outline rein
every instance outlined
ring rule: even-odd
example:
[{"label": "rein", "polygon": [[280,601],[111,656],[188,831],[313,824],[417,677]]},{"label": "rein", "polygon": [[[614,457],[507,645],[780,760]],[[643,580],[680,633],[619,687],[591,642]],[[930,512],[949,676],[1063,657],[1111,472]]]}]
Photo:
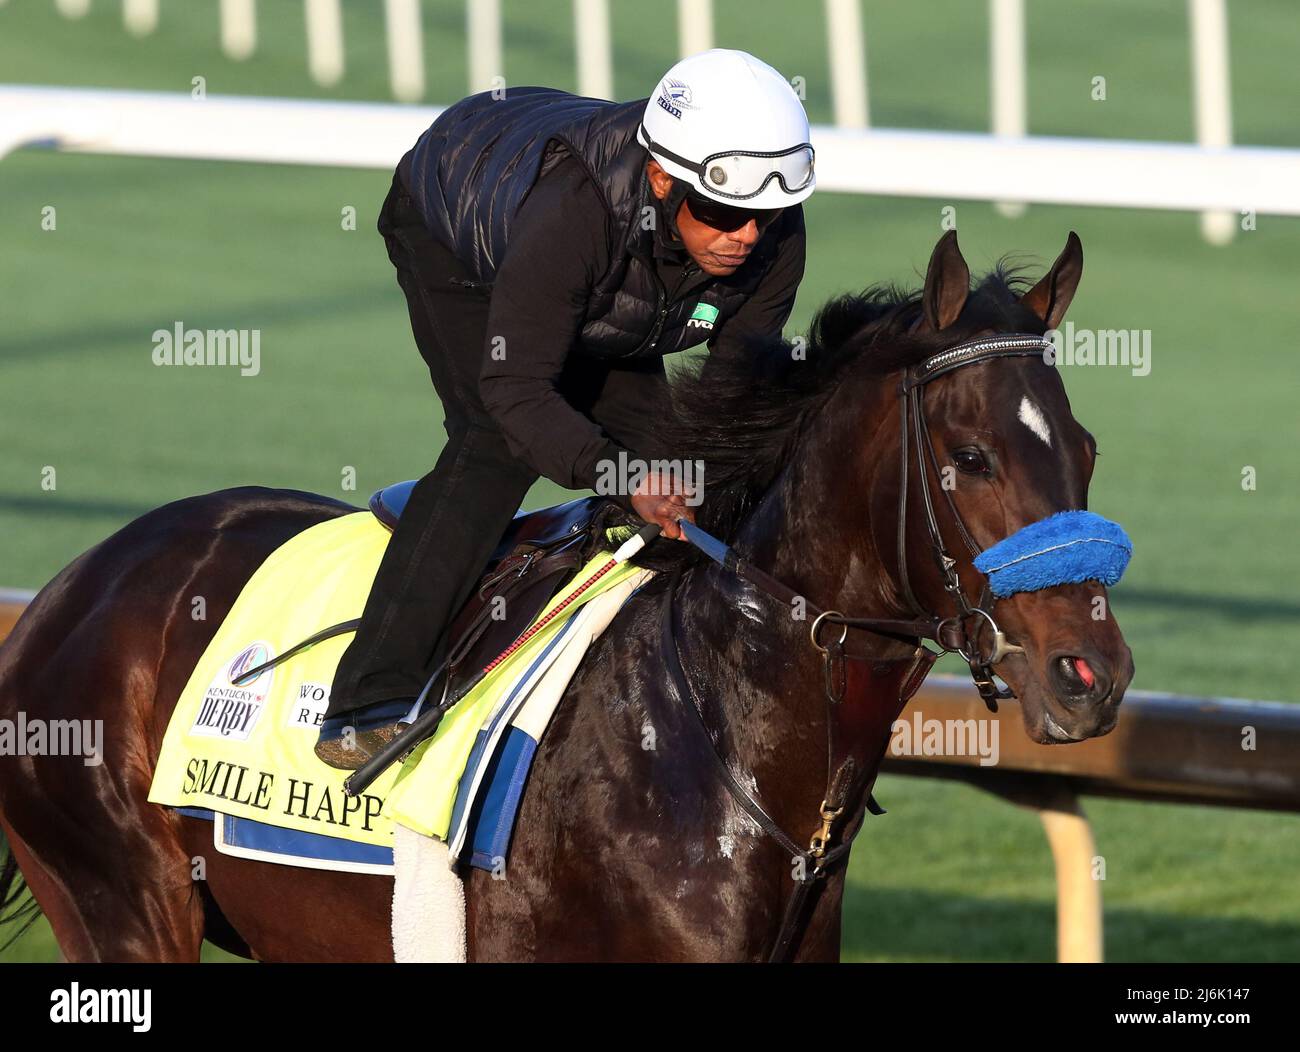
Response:
[{"label": "rein", "polygon": [[[844,689],[841,682],[838,697],[826,691],[828,772],[827,789],[819,811],[820,825],[805,848],[783,829],[733,773],[707,725],[704,707],[684,671],[676,632],[673,600],[684,569],[679,566],[672,575],[661,606],[661,637],[669,674],[684,706],[692,712],[722,782],[735,802],[765,834],[773,839],[790,855],[795,888],[786,906],[778,935],[768,959],[770,963],[787,961],[797,947],[808,901],[817,882],[825,878],[834,865],[847,857],[854,840],[865,824],[865,813],[853,829],[839,837],[839,843],[831,847],[836,825],[852,800],[857,799],[875,773],[869,765],[861,765],[849,754],[835,767],[836,707]],[[909,660],[900,691],[900,701],[904,704],[923,680],[938,654],[920,646]],[[865,809],[876,816],[886,813],[868,791]]]},{"label": "rein", "polygon": [[[812,891],[835,864],[846,858],[865,821],[865,813],[853,829],[840,835],[834,847],[836,823],[876,771],[848,756],[835,768],[836,708],[846,694],[845,643],[850,627],[893,638],[917,640],[918,646],[900,688],[899,708],[906,704],[939,655],[918,644],[921,639],[935,642],[943,652],[957,652],[967,661],[974,685],[990,711],[997,712],[997,701],[1014,695],[997,687],[991,669],[1008,654],[1024,650],[1009,643],[990,612],[995,599],[987,583],[976,605],[967,599],[940,530],[930,490],[930,467],[939,478],[939,465],[924,414],[922,391],[931,380],[966,365],[1009,356],[1041,356],[1051,345],[1042,335],[1009,334],[968,341],[939,353],[908,369],[900,385],[900,456],[898,559],[901,590],[916,617],[912,619],[849,617],[836,610],[823,610],[768,573],[739,558],[733,549],[685,519],[677,522],[687,539],[726,570],[787,606],[799,598],[812,618],[809,641],[822,655],[824,692],[827,705],[828,780],[818,827],[806,848],[784,831],[732,772],[707,725],[703,707],[685,673],[676,634],[673,601],[684,570],[678,565],[664,594],[661,612],[661,639],[670,675],[683,704],[694,712],[724,786],[736,804],[771,838],[791,855],[794,885],[768,962],[787,962],[797,948]],[[906,525],[910,459],[916,462],[931,550],[958,612],[945,618],[928,614],[916,599],[907,574]],[[968,531],[949,492],[940,485],[960,537],[974,558],[982,552]],[[987,657],[980,654],[976,640],[985,621],[993,634],[993,646]],[[822,643],[819,634],[823,622],[842,626],[839,638]],[[885,813],[868,792],[866,810],[876,815]],[[975,631],[966,627],[976,617]]]}]

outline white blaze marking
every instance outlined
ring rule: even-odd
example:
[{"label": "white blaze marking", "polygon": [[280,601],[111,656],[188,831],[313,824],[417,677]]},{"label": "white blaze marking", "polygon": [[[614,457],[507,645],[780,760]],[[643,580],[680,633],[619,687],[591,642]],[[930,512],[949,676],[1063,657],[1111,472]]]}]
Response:
[{"label": "white blaze marking", "polygon": [[1027,396],[1023,396],[1018,409],[1018,419],[1046,444],[1051,447],[1051,436],[1047,421],[1041,411]]}]

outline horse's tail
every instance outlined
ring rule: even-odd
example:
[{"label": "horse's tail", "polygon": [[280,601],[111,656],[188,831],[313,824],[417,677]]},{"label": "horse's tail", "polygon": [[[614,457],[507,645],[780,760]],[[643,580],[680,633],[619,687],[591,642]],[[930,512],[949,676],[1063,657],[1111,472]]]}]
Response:
[{"label": "horse's tail", "polygon": [[18,928],[8,939],[0,943],[0,950],[6,949],[31,927],[41,915],[39,904],[31,897],[12,850],[8,844],[2,830],[0,830],[0,927],[17,924]]}]

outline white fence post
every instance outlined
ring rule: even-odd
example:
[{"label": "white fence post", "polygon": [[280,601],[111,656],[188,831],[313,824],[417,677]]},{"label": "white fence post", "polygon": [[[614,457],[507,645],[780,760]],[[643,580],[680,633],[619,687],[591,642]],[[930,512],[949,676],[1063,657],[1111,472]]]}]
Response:
[{"label": "white fence post", "polygon": [[578,70],[578,90],[581,95],[603,99],[612,99],[614,94],[612,65],[610,21],[608,0],[574,0],[576,51]]},{"label": "white fence post", "polygon": [[709,50],[713,47],[713,33],[712,0],[677,0],[678,22],[679,55],[685,57]]},{"label": "white fence post", "polygon": [[324,86],[333,86],[343,78],[345,62],[340,0],[307,0],[304,11],[307,37],[309,71],[316,82]]},{"label": "white fence post", "polygon": [[425,89],[421,19],[419,0],[385,0],[387,50],[390,68],[390,85],[395,97],[404,103],[422,99]]},{"label": "white fence post", "polygon": [[[1025,16],[1023,0],[990,0],[990,81],[992,96],[992,131],[996,136],[1018,138],[1027,135],[1026,73],[1025,66]],[[1026,206],[1019,202],[997,202],[995,206],[1002,216],[1014,218],[1024,214]]]},{"label": "white fence post", "polygon": [[866,65],[861,16],[858,0],[825,0],[825,8],[833,104],[836,126],[843,128],[867,128],[869,112],[866,79]]},{"label": "white fence post", "polygon": [[256,21],[254,0],[221,0],[220,9],[220,23],[221,43],[223,51],[231,60],[240,61],[245,60],[253,54],[256,46]]},{"label": "white fence post", "polygon": [[502,32],[500,4],[499,0],[467,0],[467,28],[469,59],[469,90],[470,94],[492,89],[497,86],[494,78],[504,77],[502,57]]},{"label": "white fence post", "polygon": [[150,34],[157,28],[158,20],[158,0],[123,0],[123,19],[125,28],[134,36],[140,37]]},{"label": "white fence post", "polygon": [[[1232,145],[1232,133],[1227,14],[1225,0],[1189,0],[1197,140],[1202,147],[1225,148]],[[1236,214],[1226,211],[1209,211],[1201,215],[1202,234],[1211,244],[1222,245],[1232,241],[1236,230]],[[1249,207],[1250,202],[1242,201],[1242,207]]]},{"label": "white fence post", "polygon": [[1101,881],[1095,878],[1093,867],[1098,854],[1091,827],[1078,799],[1072,792],[1063,788],[1051,800],[1041,803],[1037,808],[1053,857],[1057,889],[1057,960],[1061,963],[1101,963],[1104,959],[1104,912]]}]

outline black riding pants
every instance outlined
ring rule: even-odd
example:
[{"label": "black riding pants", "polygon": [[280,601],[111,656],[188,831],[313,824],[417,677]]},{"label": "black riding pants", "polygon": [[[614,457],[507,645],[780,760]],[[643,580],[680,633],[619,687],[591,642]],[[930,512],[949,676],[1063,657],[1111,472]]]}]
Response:
[{"label": "black riding pants", "polygon": [[[450,252],[430,236],[400,180],[396,175],[377,222],[407,301],[415,341],[443,406],[447,440],[432,470],[417,483],[387,549],[365,606],[360,626],[337,669],[327,714],[334,717],[378,702],[416,696],[452,644],[445,630],[471,593],[508,524],[539,475],[509,452],[504,437],[482,404],[478,391],[478,377],[485,350],[490,291],[463,283],[471,277]],[[559,387],[566,401],[598,423],[618,443],[646,458],[663,456],[654,424],[665,382],[662,358],[623,363],[617,369],[591,358],[572,355]]]}]

